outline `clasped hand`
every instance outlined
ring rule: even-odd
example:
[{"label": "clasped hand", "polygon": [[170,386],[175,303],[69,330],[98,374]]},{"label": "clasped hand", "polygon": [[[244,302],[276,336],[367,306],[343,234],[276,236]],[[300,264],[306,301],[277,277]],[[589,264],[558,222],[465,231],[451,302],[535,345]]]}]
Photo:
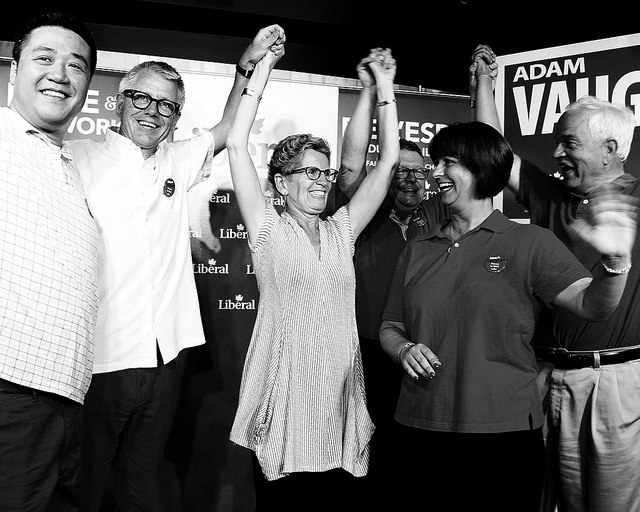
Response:
[{"label": "clasped hand", "polygon": [[364,87],[369,87],[375,85],[377,80],[381,78],[386,77],[393,81],[395,76],[396,68],[396,62],[391,53],[391,49],[378,47],[371,49],[369,55],[361,60],[356,68],[358,76]]}]

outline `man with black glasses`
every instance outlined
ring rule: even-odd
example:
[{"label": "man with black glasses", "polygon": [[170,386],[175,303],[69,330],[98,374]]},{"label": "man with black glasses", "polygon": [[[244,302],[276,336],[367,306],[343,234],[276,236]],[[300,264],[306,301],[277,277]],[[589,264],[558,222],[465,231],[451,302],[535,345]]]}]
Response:
[{"label": "man with black glasses", "polygon": [[185,88],[181,75],[165,62],[149,61],[136,65],[121,79],[115,107],[121,125],[109,131],[103,142],[79,141],[71,145],[74,162],[80,173],[90,209],[97,222],[100,235],[98,274],[99,306],[95,340],[94,376],[85,401],[84,418],[84,463],[81,482],[84,493],[83,511],[99,511],[113,461],[117,466],[115,492],[118,509],[163,511],[158,489],[158,472],[176,406],[178,387],[176,359],[181,350],[205,343],[192,267],[189,238],[187,192],[190,187],[209,174],[212,157],[225,147],[228,130],[253,67],[271,47],[284,45],[284,31],[276,24],[259,31],[239,60],[234,82],[220,122],[208,131],[183,141],[169,142],[185,102]]},{"label": "man with black glasses", "polygon": [[[391,360],[382,349],[379,338],[380,325],[397,260],[408,240],[430,231],[448,212],[437,193],[426,199],[426,181],[428,173],[420,147],[414,142],[400,138],[400,158],[385,201],[356,241],[354,260],[356,276],[356,316],[362,356],[368,409],[376,428],[372,439],[369,474],[363,478],[362,501],[378,507],[390,498],[388,491],[391,482],[404,476],[395,462],[396,437],[394,414],[403,373],[402,368]],[[352,196],[366,174],[366,161],[376,107],[384,107],[385,101],[377,102],[375,81],[366,63],[371,59],[378,59],[384,62],[390,55],[387,50],[376,48],[357,67],[358,76],[362,84],[362,89],[353,115],[345,131],[342,143],[336,202],[340,203]]]}]

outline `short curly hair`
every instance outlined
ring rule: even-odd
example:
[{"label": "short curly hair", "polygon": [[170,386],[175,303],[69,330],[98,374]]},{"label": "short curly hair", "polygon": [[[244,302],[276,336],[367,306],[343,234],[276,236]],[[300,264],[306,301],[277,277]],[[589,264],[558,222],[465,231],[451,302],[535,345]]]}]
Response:
[{"label": "short curly hair", "polygon": [[274,175],[279,174],[286,175],[288,171],[293,169],[299,165],[303,157],[306,150],[314,150],[324,155],[330,160],[331,152],[328,142],[325,139],[308,134],[295,134],[286,137],[276,144],[268,165],[268,180],[275,187]]}]

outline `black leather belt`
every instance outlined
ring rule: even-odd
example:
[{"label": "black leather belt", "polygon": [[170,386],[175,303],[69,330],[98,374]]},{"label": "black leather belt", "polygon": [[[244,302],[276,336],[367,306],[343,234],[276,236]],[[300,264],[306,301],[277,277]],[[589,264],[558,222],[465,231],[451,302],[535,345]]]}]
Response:
[{"label": "black leather belt", "polygon": [[590,367],[598,368],[602,365],[618,364],[638,359],[640,359],[640,346],[624,347],[616,349],[601,350],[595,351],[569,351],[563,348],[556,348],[540,347],[534,346],[534,350],[537,357],[543,360],[551,363],[559,369],[576,369]]}]

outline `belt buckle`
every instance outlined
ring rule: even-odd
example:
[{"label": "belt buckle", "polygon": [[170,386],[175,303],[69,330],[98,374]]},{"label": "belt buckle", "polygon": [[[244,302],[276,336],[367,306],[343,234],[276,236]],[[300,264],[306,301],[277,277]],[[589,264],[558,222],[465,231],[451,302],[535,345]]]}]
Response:
[{"label": "belt buckle", "polygon": [[552,359],[555,366],[562,368],[566,365],[562,363],[568,363],[575,360],[575,354],[571,354],[566,348],[563,347],[553,348],[552,355]]},{"label": "belt buckle", "polygon": [[564,357],[567,362],[566,367],[570,369],[577,369],[586,367],[590,365],[592,361],[588,354],[571,352],[564,348],[561,348],[560,351],[561,357]]}]

